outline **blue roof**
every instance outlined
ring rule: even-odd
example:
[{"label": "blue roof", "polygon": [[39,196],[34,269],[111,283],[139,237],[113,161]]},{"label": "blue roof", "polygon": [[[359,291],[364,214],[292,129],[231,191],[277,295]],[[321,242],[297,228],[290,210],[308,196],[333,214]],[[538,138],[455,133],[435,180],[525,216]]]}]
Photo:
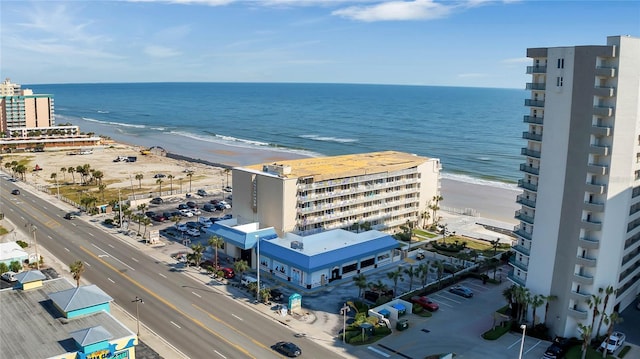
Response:
[{"label": "blue roof", "polygon": [[37,270],[30,270],[32,271],[27,271],[16,274],[15,278],[16,276],[17,281],[23,284],[25,283],[29,283],[46,279],[46,277],[41,271]]},{"label": "blue roof", "polygon": [[56,306],[66,313],[106,303],[113,301],[113,298],[108,295],[97,286],[95,285],[90,285],[88,286],[82,286],[49,294],[49,298],[56,304]]},{"label": "blue roof", "polygon": [[84,347],[93,344],[109,340],[113,338],[113,335],[100,325],[98,326],[79,330],[70,333],[71,337],[81,346]]},{"label": "blue roof", "polygon": [[260,245],[260,249],[261,255],[267,256],[275,259],[283,263],[303,269],[311,272],[325,268],[341,265],[348,261],[362,258],[395,248],[399,246],[398,242],[390,235],[385,235],[374,239],[312,255],[307,254],[301,251],[289,248],[267,240],[263,240]]},{"label": "blue roof", "polygon": [[254,247],[256,243],[256,234],[263,240],[277,238],[278,237],[275,231],[272,227],[250,232],[242,231],[219,223],[215,223],[206,230],[206,233],[216,235],[222,237],[225,242],[229,242],[235,246],[244,249],[249,249]]}]

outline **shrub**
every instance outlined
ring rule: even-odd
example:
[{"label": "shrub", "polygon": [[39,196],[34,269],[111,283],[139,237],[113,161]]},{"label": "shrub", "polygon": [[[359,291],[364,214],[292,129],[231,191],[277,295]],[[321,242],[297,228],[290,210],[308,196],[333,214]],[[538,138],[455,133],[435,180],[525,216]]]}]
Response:
[{"label": "shrub", "polygon": [[509,331],[509,325],[502,326],[502,325],[494,328],[482,334],[482,337],[486,340],[496,340]]},{"label": "shrub", "polygon": [[385,326],[375,326],[374,330],[374,334],[377,336],[382,336],[387,335],[392,333],[391,329]]},{"label": "shrub", "polygon": [[15,242],[22,248],[24,248],[28,247],[28,243],[27,243],[23,241],[19,240]]},{"label": "shrub", "polygon": [[631,349],[631,347],[627,345],[623,347],[623,348],[618,355],[619,358],[624,358],[624,357]]}]

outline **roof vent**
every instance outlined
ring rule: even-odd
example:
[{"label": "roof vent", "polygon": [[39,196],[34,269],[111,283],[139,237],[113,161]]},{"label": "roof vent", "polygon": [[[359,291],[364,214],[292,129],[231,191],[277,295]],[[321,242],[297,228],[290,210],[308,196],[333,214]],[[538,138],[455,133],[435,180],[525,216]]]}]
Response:
[{"label": "roof vent", "polygon": [[297,249],[302,250],[303,248],[303,242],[299,241],[292,241],[291,244],[291,248],[293,249]]}]

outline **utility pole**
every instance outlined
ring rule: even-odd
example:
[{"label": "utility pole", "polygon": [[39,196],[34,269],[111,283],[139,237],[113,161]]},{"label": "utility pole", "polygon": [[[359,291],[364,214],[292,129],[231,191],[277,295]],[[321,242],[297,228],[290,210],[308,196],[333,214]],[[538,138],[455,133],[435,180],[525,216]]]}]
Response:
[{"label": "utility pole", "polygon": [[119,218],[119,223],[121,230],[123,226],[123,217],[122,210],[121,197],[121,193],[119,188],[118,190],[118,200]]},{"label": "utility pole", "polygon": [[346,340],[346,316],[349,311],[350,311],[350,307],[345,303],[343,307],[341,309],[341,313],[343,316],[343,344],[345,344]]},{"label": "utility pole", "polygon": [[259,304],[260,298],[260,248],[260,239],[258,235],[255,235],[256,240],[257,244],[257,257],[256,261],[257,265],[257,287],[256,300]]},{"label": "utility pole", "polygon": [[30,222],[24,225],[31,231],[33,237],[35,253],[36,257],[36,267],[38,271],[40,269],[39,265],[40,259],[38,252],[36,234],[37,227],[32,223]]},{"label": "utility pole", "polygon": [[137,336],[140,337],[140,328],[139,309],[139,304],[144,304],[143,300],[140,298],[136,296],[134,300],[131,302],[135,302],[136,304],[136,310],[137,328]]}]

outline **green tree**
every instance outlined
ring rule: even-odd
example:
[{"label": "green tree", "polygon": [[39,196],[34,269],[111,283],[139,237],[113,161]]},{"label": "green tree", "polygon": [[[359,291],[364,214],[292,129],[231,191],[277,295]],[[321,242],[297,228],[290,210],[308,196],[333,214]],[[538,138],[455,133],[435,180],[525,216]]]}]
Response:
[{"label": "green tree", "polygon": [[165,182],[161,179],[163,178],[159,178],[156,180],[156,184],[160,185],[159,186],[159,196],[162,196],[162,183]]},{"label": "green tree", "polygon": [[171,174],[170,173],[167,177],[170,181],[170,194],[173,194],[173,180],[175,177]]},{"label": "green tree", "polygon": [[403,267],[397,267],[394,271],[388,272],[387,273],[387,277],[392,280],[394,284],[393,288],[394,292],[393,290],[394,295],[397,295],[397,285],[399,280],[404,282],[404,278],[402,273],[403,271]]},{"label": "green tree", "polygon": [[582,354],[581,359],[585,359],[586,357],[587,349],[589,348],[589,344],[591,339],[592,329],[590,326],[586,326],[582,323],[578,323],[578,328],[580,332],[580,336],[582,340],[582,344],[581,348],[582,350]]},{"label": "green tree", "polygon": [[75,183],[75,175],[74,175],[76,171],[77,170],[73,167],[71,166],[67,168],[67,172],[72,175],[72,183]]},{"label": "green tree", "polygon": [[19,272],[22,270],[22,266],[20,262],[18,261],[11,261],[9,265],[10,270],[14,272]]},{"label": "green tree", "polygon": [[203,253],[205,249],[205,248],[202,244],[198,243],[191,246],[192,252],[193,250],[192,257],[194,261],[194,265],[198,266],[202,259]]},{"label": "green tree", "polygon": [[221,237],[214,235],[213,235],[208,238],[207,244],[213,249],[214,249],[214,261],[216,269],[216,271],[219,267],[218,258],[218,249],[223,247],[224,241]]},{"label": "green tree", "polygon": [[418,265],[417,269],[419,274],[418,275],[420,280],[423,287],[426,286],[428,278],[429,271],[429,267],[427,263],[422,263]]},{"label": "green tree", "polygon": [[143,239],[144,237],[146,242],[146,235],[148,226],[151,224],[151,220],[149,217],[143,216],[142,218],[142,222],[144,226],[144,228]]},{"label": "green tree", "polygon": [[438,223],[437,211],[441,209],[440,208],[439,203],[443,200],[443,196],[439,195],[435,196],[434,195],[428,206],[431,210],[432,212],[432,216],[434,223]]},{"label": "green tree", "polygon": [[413,281],[414,277],[418,277],[420,274],[420,272],[418,268],[413,266],[409,266],[408,268],[405,268],[403,272],[408,276],[409,280],[409,291],[413,290],[412,289]]},{"label": "green tree", "polygon": [[84,262],[80,260],[74,262],[69,265],[69,269],[72,275],[73,275],[73,279],[76,280],[77,286],[78,288],[81,277],[85,270]]},{"label": "green tree", "polygon": [[264,287],[260,289],[260,297],[264,303],[269,303],[271,298],[271,289],[268,287]]},{"label": "green tree", "polygon": [[530,303],[533,309],[532,316],[533,314],[533,327],[535,327],[536,323],[536,311],[538,307],[542,306],[545,302],[544,296],[536,294],[537,295],[532,296],[531,299],[531,303]]},{"label": "green tree", "polygon": [[249,268],[249,266],[246,260],[239,260],[234,263],[234,268],[235,272],[237,272],[242,279],[242,277],[243,273],[247,271]]},{"label": "green tree", "polygon": [[96,170],[92,172],[92,176],[96,181],[98,186],[101,186],[102,184],[102,179],[104,178],[104,174],[102,171]]},{"label": "green tree", "polygon": [[63,182],[67,183],[66,182],[66,176],[67,168],[65,167],[61,167],[60,170],[61,173],[63,173]]},{"label": "green tree", "polygon": [[366,277],[362,272],[358,275],[353,277],[353,280],[355,284],[359,291],[358,293],[358,297],[359,299],[362,295],[362,290],[366,288],[367,288],[367,282]]},{"label": "green tree", "polygon": [[[610,315],[606,316],[605,321],[605,325],[607,325],[607,330],[606,335],[605,342],[609,342],[611,336],[613,332],[614,328],[615,325],[623,321],[623,319],[619,314],[618,312],[612,312]],[[603,349],[603,354],[602,358],[606,358],[607,351]]]},{"label": "green tree", "polygon": [[144,177],[145,176],[141,173],[139,173],[135,175],[135,179],[138,180],[139,184],[139,189],[141,189],[141,181]]},{"label": "green tree", "polygon": [[2,274],[8,271],[9,271],[9,266],[4,262],[0,262],[0,274]]},{"label": "green tree", "polygon": [[490,241],[491,246],[493,250],[493,256],[495,257],[497,253],[497,249],[499,248],[500,244],[500,238],[496,238],[495,240]]},{"label": "green tree", "polygon": [[441,279],[443,278],[444,274],[444,265],[441,260],[437,260],[433,262],[432,261],[431,266],[432,266],[431,271],[436,274],[438,286],[438,289],[442,288],[441,287]]},{"label": "green tree", "polygon": [[603,305],[602,310],[603,314],[600,318],[600,319],[596,333],[596,336],[600,335],[602,325],[604,317],[604,313],[606,313],[606,308],[607,308],[610,296],[616,293],[618,291],[613,288],[614,287],[610,285],[605,288],[599,288],[599,292],[600,294],[604,293],[605,295],[603,302]]},{"label": "green tree", "polygon": [[100,184],[98,187],[99,192],[101,193],[102,201],[103,202],[105,201],[105,197],[104,193],[106,188],[106,185],[104,184]]},{"label": "green tree", "polygon": [[593,328],[595,327],[595,321],[597,316],[600,315],[600,311],[599,306],[602,302],[602,298],[598,295],[592,294],[588,300],[587,298],[587,303],[589,307],[592,311],[592,319],[590,327],[591,328],[591,332],[593,332]]}]

